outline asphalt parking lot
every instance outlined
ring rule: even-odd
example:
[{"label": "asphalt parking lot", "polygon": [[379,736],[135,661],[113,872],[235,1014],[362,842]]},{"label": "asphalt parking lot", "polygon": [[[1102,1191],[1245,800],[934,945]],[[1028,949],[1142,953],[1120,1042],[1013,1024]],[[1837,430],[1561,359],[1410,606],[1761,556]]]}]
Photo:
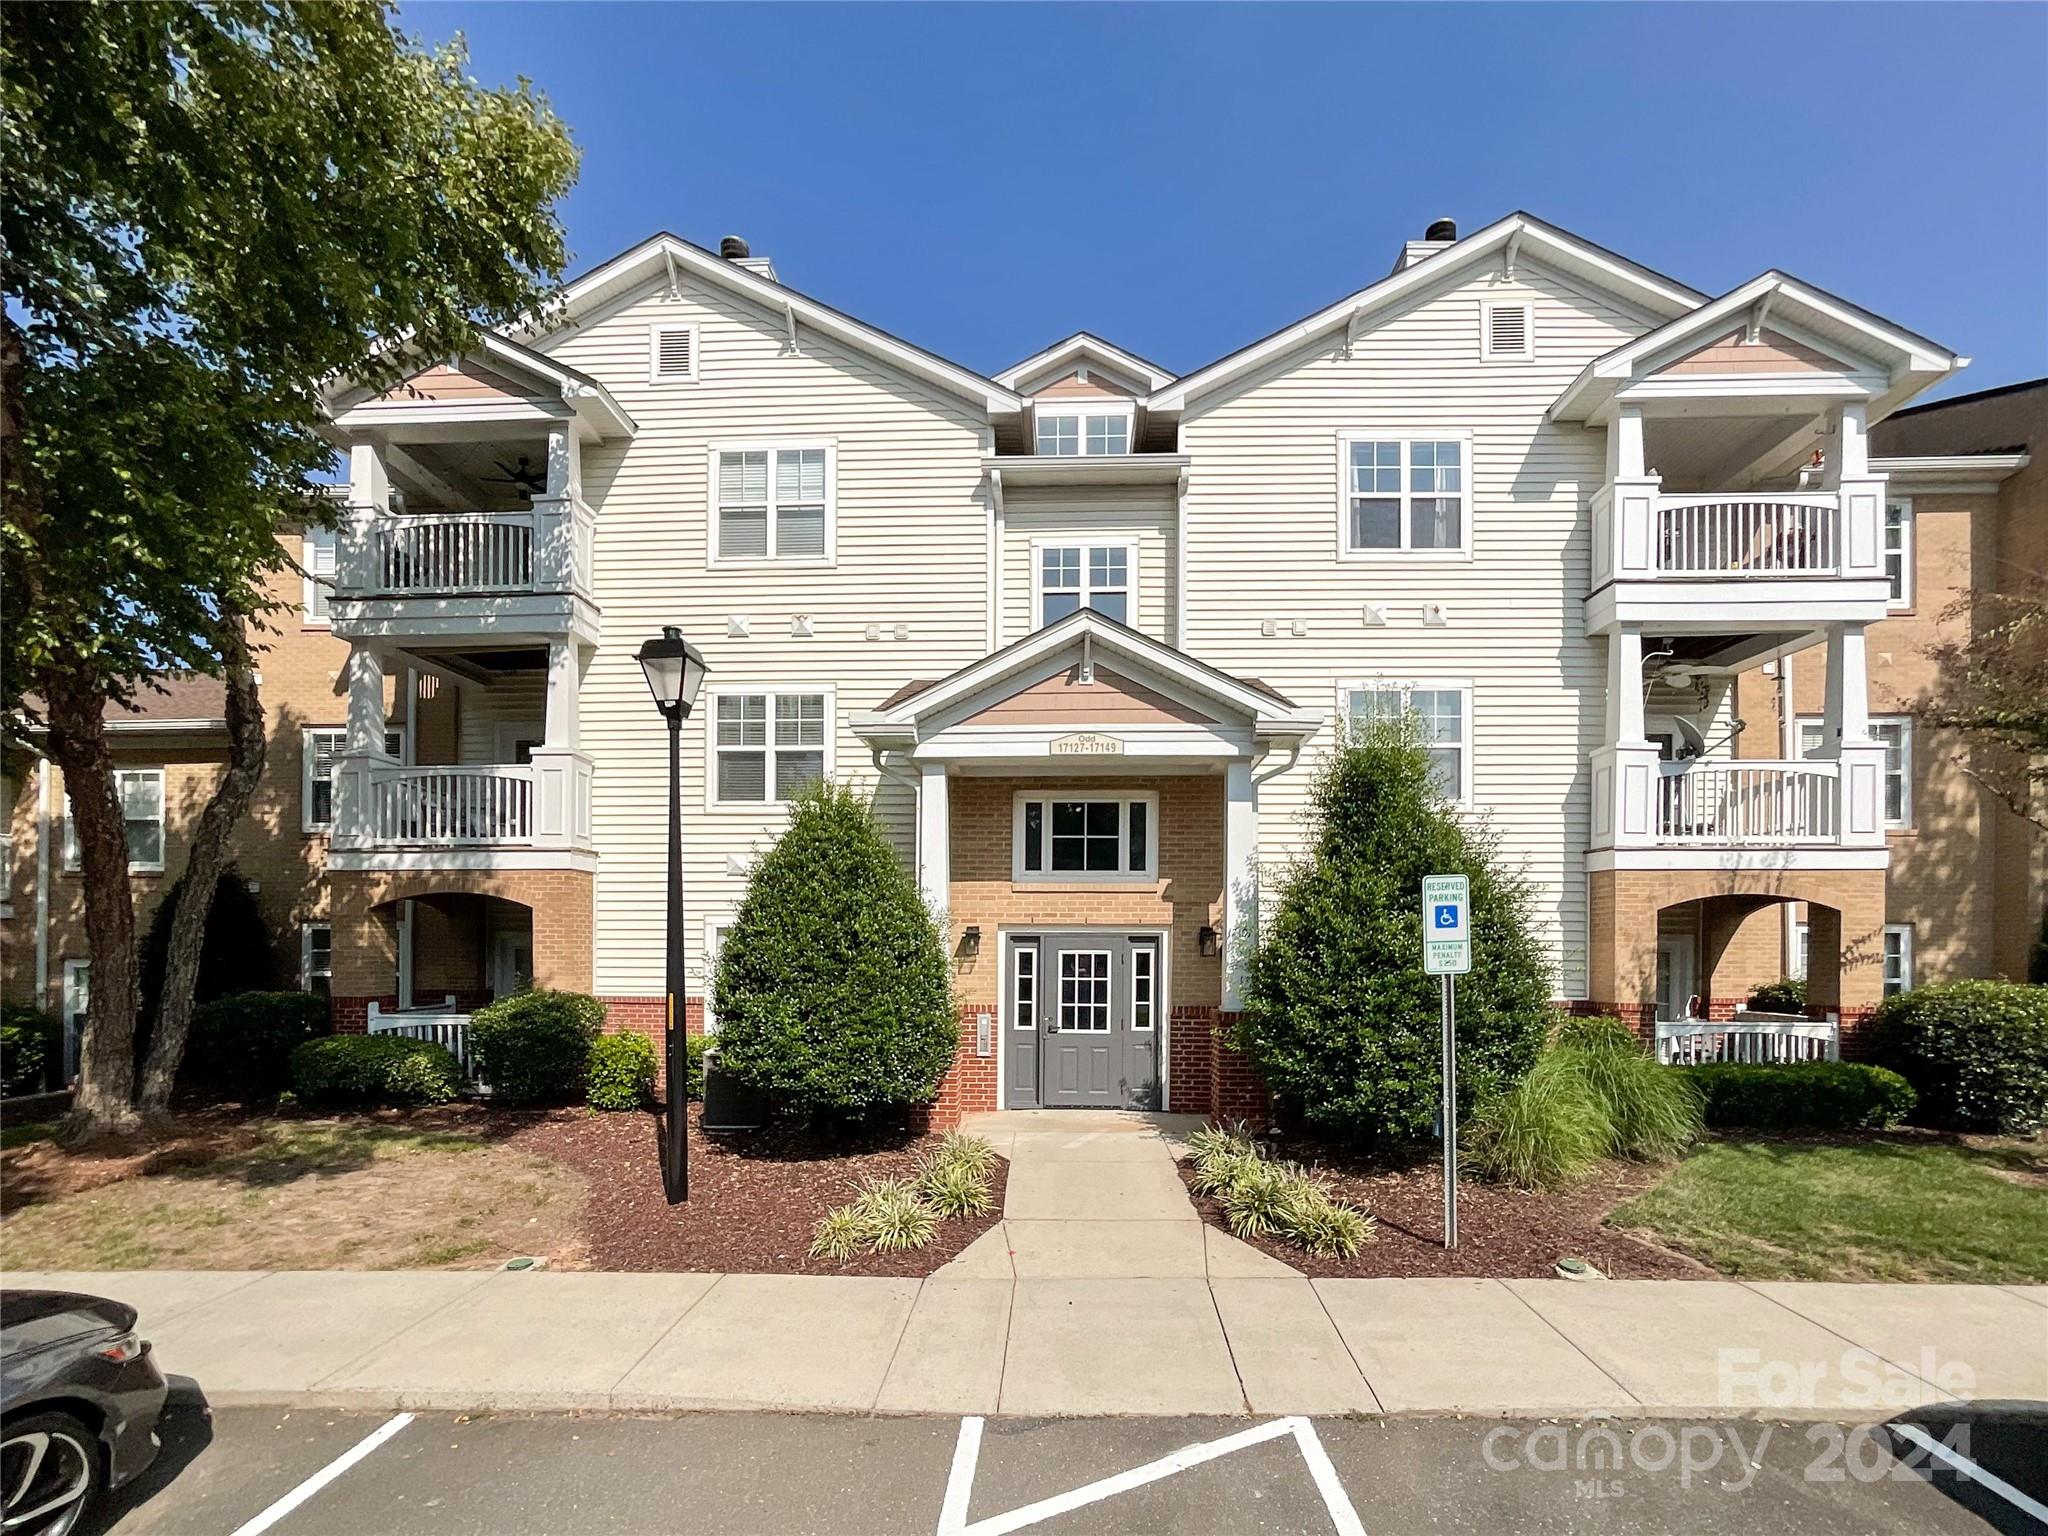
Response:
[{"label": "asphalt parking lot", "polygon": [[96,1532],[314,1536],[559,1532],[996,1536],[1005,1531],[1201,1536],[1205,1533],[1729,1533],[1734,1536],[2041,1531],[2025,1502],[2048,1500],[2048,1428],[2041,1419],[1926,1423],[2010,1485],[2004,1496],[1967,1482],[1891,1432],[1809,1424],[1451,1419],[1212,1420],[1174,1419],[966,1420],[737,1414],[643,1417],[604,1414],[472,1416],[207,1408],[186,1392],[166,1415],[159,1465],[85,1529]]}]

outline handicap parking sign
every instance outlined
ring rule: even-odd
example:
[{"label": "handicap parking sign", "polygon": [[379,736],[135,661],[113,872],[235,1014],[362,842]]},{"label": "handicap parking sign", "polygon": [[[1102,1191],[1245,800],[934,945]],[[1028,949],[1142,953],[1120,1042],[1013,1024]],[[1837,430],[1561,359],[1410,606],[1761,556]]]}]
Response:
[{"label": "handicap parking sign", "polygon": [[1426,974],[1464,974],[1471,969],[1469,932],[1467,918],[1469,903],[1469,880],[1463,875],[1426,876],[1423,882],[1422,902],[1425,919],[1423,937],[1424,967]]}]

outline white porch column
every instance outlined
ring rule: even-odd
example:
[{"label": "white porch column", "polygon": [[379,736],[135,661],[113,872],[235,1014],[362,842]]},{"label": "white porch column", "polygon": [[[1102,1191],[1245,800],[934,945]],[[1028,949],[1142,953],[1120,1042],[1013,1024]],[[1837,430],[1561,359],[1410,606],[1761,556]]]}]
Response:
[{"label": "white porch column", "polygon": [[1864,625],[1855,621],[1832,624],[1827,631],[1824,741],[1837,748],[1868,743],[1868,685]]},{"label": "white porch column", "polygon": [[1223,960],[1222,1009],[1228,1013],[1240,1010],[1250,954],[1258,935],[1257,792],[1250,760],[1228,762],[1225,773],[1225,855],[1221,951]]},{"label": "white porch column", "polygon": [[1657,750],[1645,736],[1642,635],[1639,626],[1622,625],[1609,635],[1605,740],[1590,756],[1593,780],[1593,821],[1591,846],[1596,849],[1649,845],[1655,841],[1660,775]]},{"label": "white porch column", "polygon": [[1845,622],[1829,626],[1827,640],[1827,668],[1822,756],[1836,759],[1838,800],[1837,839],[1842,846],[1882,849],[1886,844],[1884,817],[1885,749],[1870,738],[1868,718],[1868,684],[1864,624]]},{"label": "white porch column", "polygon": [[349,503],[353,506],[369,507],[381,512],[388,509],[390,502],[390,482],[382,448],[375,443],[359,442],[350,447]]},{"label": "white porch column", "polygon": [[333,770],[330,846],[339,849],[366,847],[371,839],[371,776],[375,765],[386,760],[384,752],[386,717],[384,701],[385,669],[382,655],[360,642],[352,646],[346,665],[347,727],[343,751]]},{"label": "white porch column", "polygon": [[543,745],[530,753],[533,778],[532,837],[535,847],[584,848],[590,846],[591,761],[580,749],[579,696],[585,659],[582,648],[571,638],[550,641],[545,696]]},{"label": "white porch column", "polygon": [[534,531],[534,583],[543,591],[587,590],[591,532],[582,502],[582,471],[579,442],[571,424],[558,424],[549,430],[545,488],[531,503]]},{"label": "white porch column", "polygon": [[1828,452],[1822,478],[1823,486],[1838,493],[1841,524],[1840,558],[1842,576],[1853,578],[1880,578],[1885,575],[1882,536],[1887,477],[1870,471],[1865,405],[1861,402],[1845,402],[1830,413],[1833,441]]},{"label": "white porch column", "polygon": [[[917,861],[920,891],[935,913],[944,914],[950,905],[950,823],[947,775],[944,763],[927,763],[922,765],[918,796],[917,823]],[[946,945],[950,953],[950,936]]]},{"label": "white porch column", "polygon": [[1610,481],[1643,478],[1647,473],[1642,407],[1633,405],[1617,406],[1615,418],[1608,430],[1607,451],[1607,477]]}]

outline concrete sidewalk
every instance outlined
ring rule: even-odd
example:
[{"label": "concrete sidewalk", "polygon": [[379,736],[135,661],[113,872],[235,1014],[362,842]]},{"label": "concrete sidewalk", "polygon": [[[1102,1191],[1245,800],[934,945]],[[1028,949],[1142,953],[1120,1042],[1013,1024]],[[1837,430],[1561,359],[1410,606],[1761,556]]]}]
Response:
[{"label": "concrete sidewalk", "polygon": [[1948,1399],[2048,1401],[2048,1287],[1903,1286],[1662,1281],[1311,1280],[1298,1276],[878,1279],[741,1275],[508,1272],[14,1272],[7,1284],[85,1290],[133,1303],[166,1371],[192,1377],[215,1404],[481,1409],[752,1409],[1017,1415],[1390,1414],[1869,1417]]}]

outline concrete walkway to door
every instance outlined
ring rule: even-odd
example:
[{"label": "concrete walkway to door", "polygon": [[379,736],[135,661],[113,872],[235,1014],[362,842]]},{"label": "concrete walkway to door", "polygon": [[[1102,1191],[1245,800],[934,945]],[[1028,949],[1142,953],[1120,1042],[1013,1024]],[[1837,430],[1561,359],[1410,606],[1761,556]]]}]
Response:
[{"label": "concrete walkway to door", "polygon": [[937,1272],[938,1278],[1098,1279],[1186,1279],[1296,1277],[1300,1272],[1201,1222],[1174,1167],[1185,1137],[1205,1123],[1200,1116],[1093,1110],[1030,1110],[969,1116],[962,1129],[988,1140],[1011,1162],[1002,1221]]}]

